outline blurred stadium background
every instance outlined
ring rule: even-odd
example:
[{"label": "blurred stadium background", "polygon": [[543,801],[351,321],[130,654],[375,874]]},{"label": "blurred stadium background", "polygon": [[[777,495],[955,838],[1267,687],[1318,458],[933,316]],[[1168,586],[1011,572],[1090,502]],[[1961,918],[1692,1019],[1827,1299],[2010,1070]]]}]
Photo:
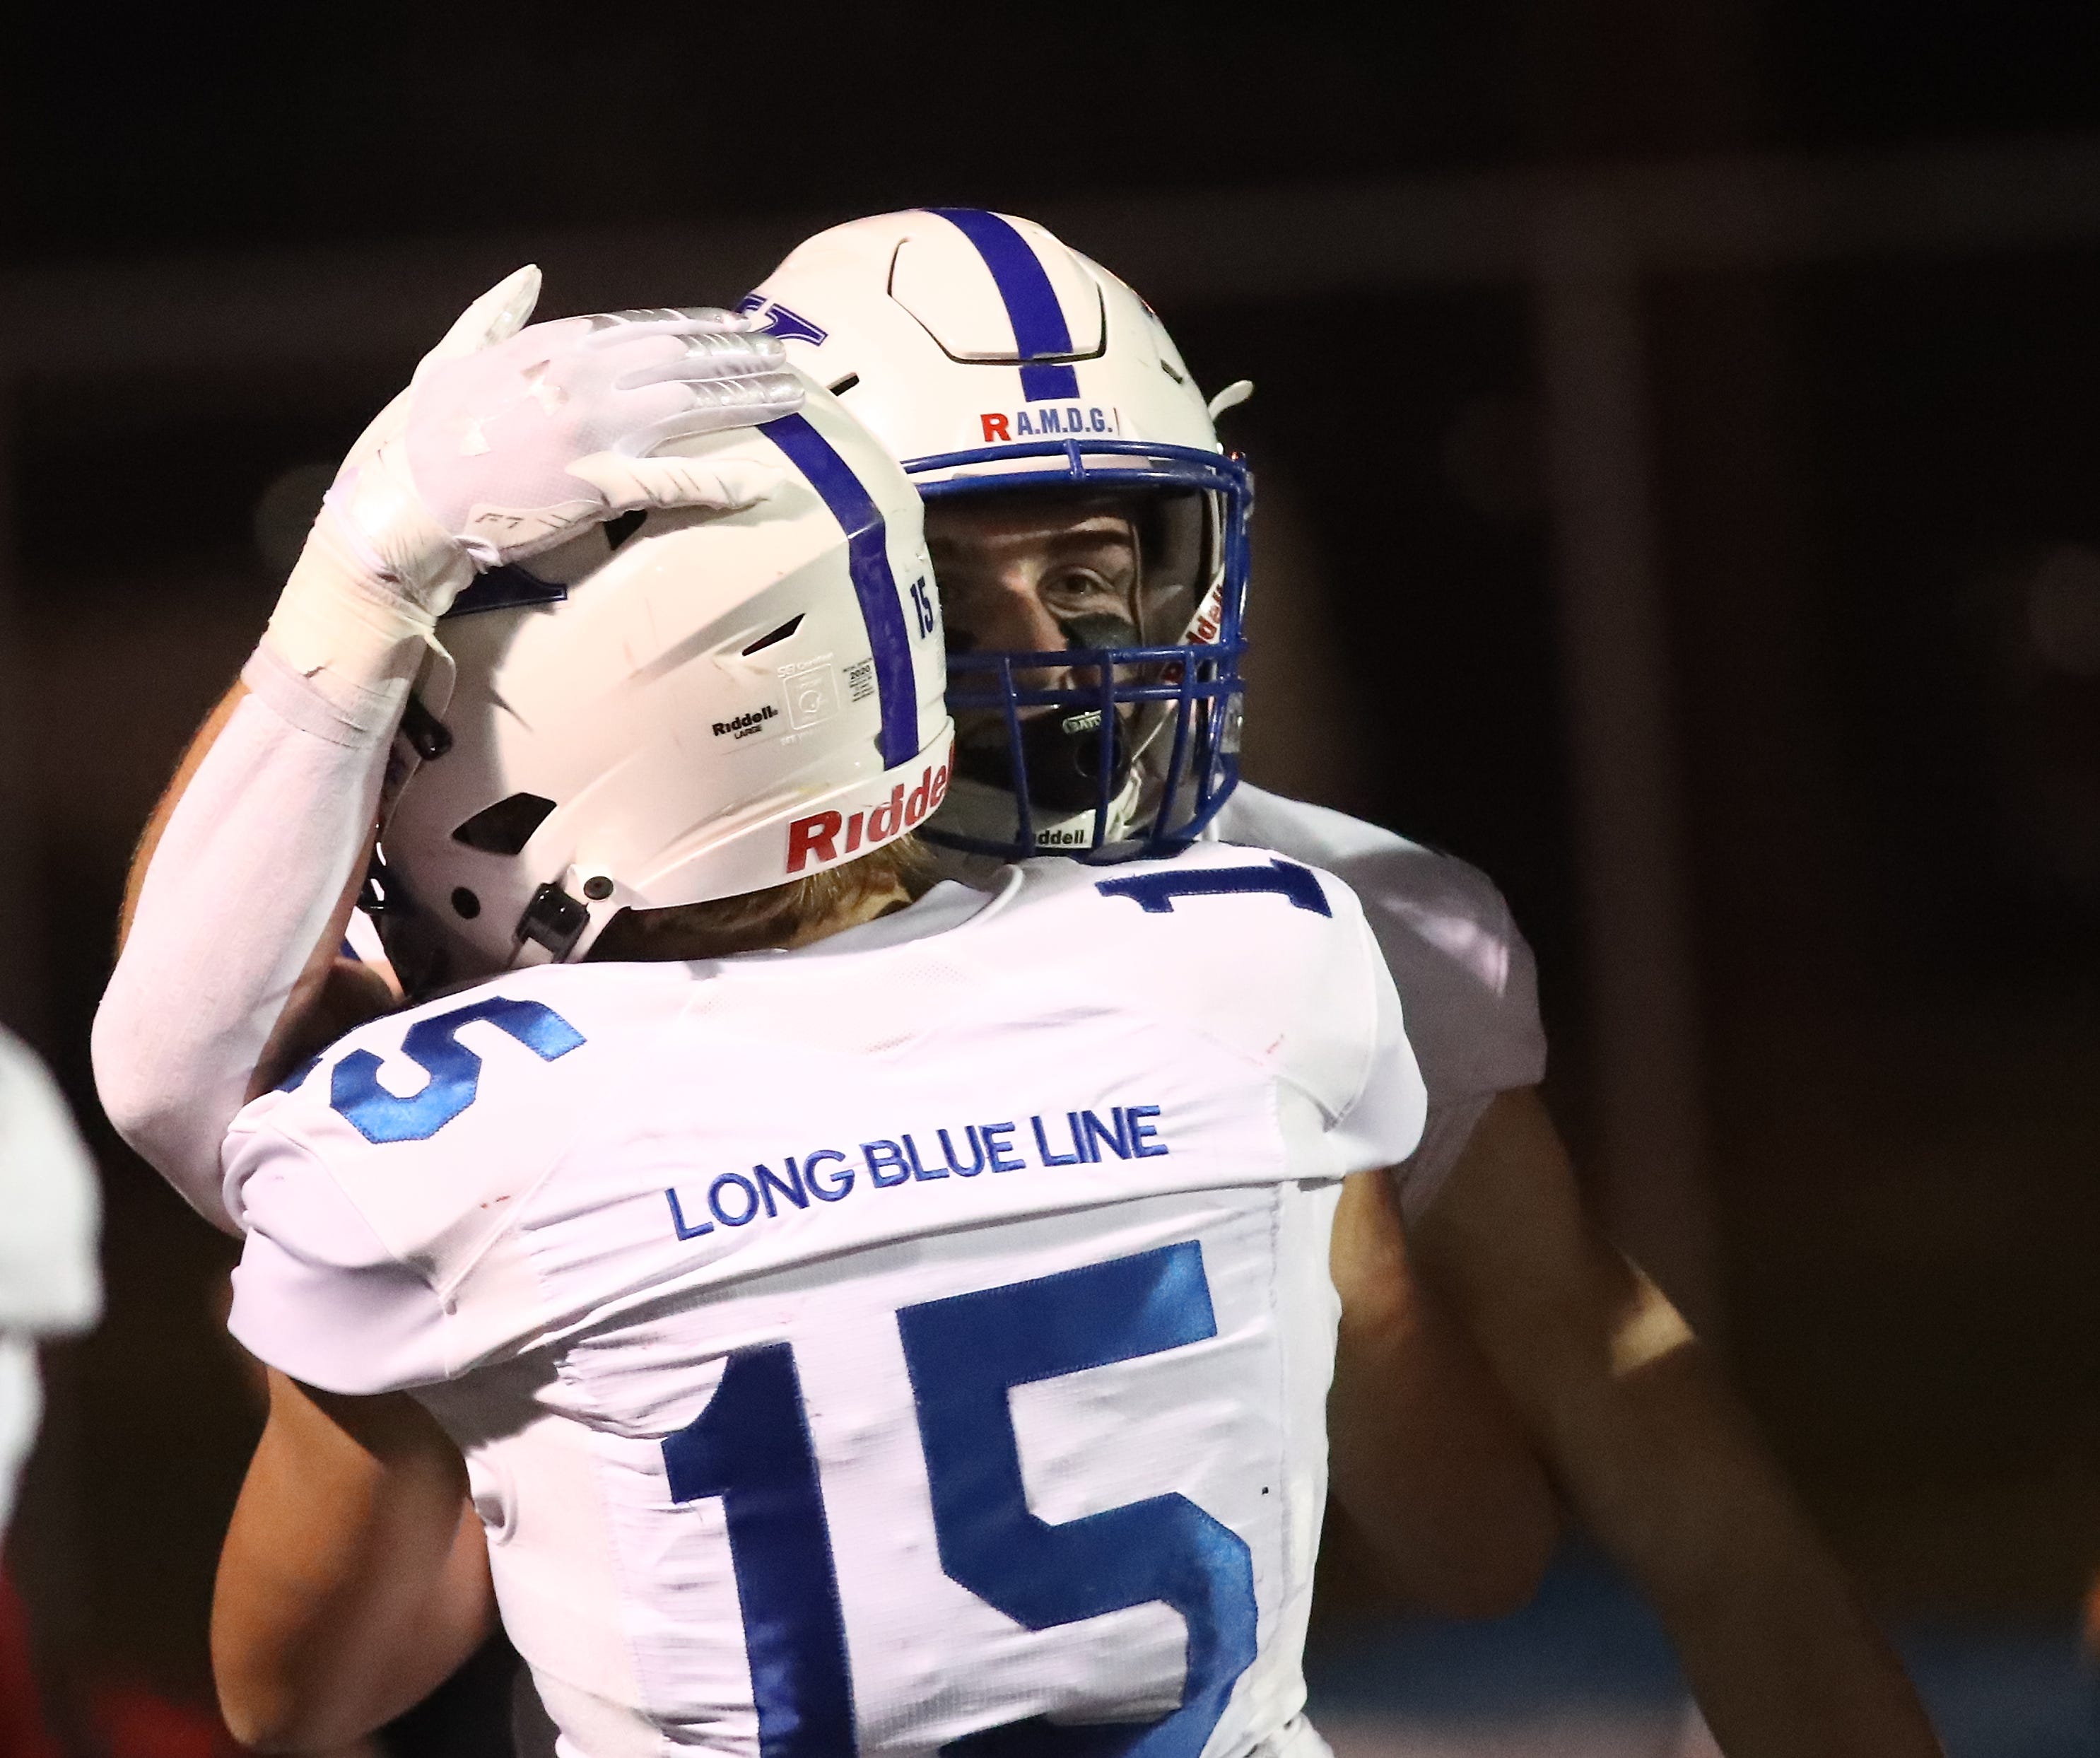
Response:
[{"label": "blurred stadium background", "polygon": [[[129,848],[183,740],[251,645],[335,457],[465,299],[523,259],[547,267],[549,311],[733,300],[802,232],[853,214],[939,200],[1030,213],[1132,280],[1160,308],[1207,389],[1247,376],[1259,393],[1225,424],[1261,477],[1249,775],[1465,855],[1500,881],[1539,951],[1555,1056],[1549,1093],[1621,1235],[1713,1329],[1772,1442],[1908,1648],[1957,1758],[2045,1758],[2097,1747],[2076,1612],[2100,1531],[2100,13],[2088,7],[1831,0],[1475,0],[1400,8],[903,5],[617,16],[556,7],[135,13],[29,2],[7,27],[0,257],[0,748],[9,930],[0,1014],[51,1056],[92,1136],[107,1177],[108,1322],[51,1358],[51,1407],[11,1554],[64,1740],[127,1758],[214,1751],[202,1640],[213,1556],[258,1416],[216,1312],[231,1252],[111,1137],[94,1103],[85,1049]],[[1517,1619],[1471,1628],[1412,1622],[1362,1579],[1338,1533],[1314,1656],[1316,1701],[1343,1754],[1690,1753],[1704,1749],[1652,1620],[1579,1548]]]}]

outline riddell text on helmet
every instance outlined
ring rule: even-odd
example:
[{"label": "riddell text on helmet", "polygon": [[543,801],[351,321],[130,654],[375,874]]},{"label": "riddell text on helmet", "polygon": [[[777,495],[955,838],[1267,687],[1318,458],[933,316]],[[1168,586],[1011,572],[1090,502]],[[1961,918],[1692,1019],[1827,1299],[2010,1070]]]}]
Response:
[{"label": "riddell text on helmet", "polygon": [[941,805],[949,782],[949,766],[945,762],[937,768],[929,766],[908,795],[902,782],[893,785],[890,799],[870,811],[857,811],[848,815],[830,809],[789,822],[786,872],[791,876],[802,872],[814,859],[820,867],[849,859],[915,827]]}]

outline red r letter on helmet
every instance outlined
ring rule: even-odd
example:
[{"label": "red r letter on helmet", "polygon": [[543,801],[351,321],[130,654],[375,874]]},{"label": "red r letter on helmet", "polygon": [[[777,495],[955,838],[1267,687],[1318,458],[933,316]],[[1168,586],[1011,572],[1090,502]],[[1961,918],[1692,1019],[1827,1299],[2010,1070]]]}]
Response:
[{"label": "red r letter on helmet", "polygon": [[791,822],[788,833],[789,843],[786,872],[791,875],[801,872],[813,854],[822,861],[828,863],[836,859],[836,839],[841,826],[841,815],[835,811],[827,811]]},{"label": "red r letter on helmet", "polygon": [[1002,413],[985,413],[981,414],[984,440],[988,443],[994,441],[1011,442],[1008,415]]}]

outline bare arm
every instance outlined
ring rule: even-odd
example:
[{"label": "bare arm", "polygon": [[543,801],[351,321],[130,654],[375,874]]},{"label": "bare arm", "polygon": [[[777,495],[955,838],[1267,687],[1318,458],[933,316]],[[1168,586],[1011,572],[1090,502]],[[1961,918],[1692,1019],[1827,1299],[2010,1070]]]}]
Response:
[{"label": "bare arm", "polygon": [[1584,1217],[1565,1151],[1534,1091],[1503,1093],[1483,1117],[1445,1190],[1416,1225],[1410,1241],[1425,1277],[1448,1296],[1500,1380],[1577,1515],[1653,1602],[1672,1636],[1711,1730],[1732,1758],[1928,1758],[1940,1750],[1902,1670],[1762,1450],[1747,1418],[1677,1313]]},{"label": "bare arm", "polygon": [[349,1743],[412,1707],[461,1665],[493,1627],[493,1605],[481,1526],[466,1502],[465,1470],[457,1451],[430,1415],[405,1394],[351,1398],[320,1392],[270,1371],[270,1416],[241,1491],[219,1563],[210,1641],[220,1708],[240,1743],[262,1751],[309,1751]]},{"label": "bare arm", "polygon": [[1387,1584],[1414,1603],[1449,1617],[1493,1616],[1518,1608],[1533,1594],[1559,1538],[1560,1517],[1551,1485],[1509,1400],[1448,1306],[1423,1285],[1410,1265],[1388,1174],[1358,1173],[1343,1186],[1330,1257],[1342,1311],[1335,1375],[1328,1407],[1332,1488],[1337,1500],[1373,1553]]}]

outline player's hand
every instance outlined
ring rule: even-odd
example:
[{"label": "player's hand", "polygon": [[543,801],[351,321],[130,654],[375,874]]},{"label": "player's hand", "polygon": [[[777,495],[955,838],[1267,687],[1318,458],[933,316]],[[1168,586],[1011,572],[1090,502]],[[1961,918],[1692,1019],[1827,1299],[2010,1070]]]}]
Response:
[{"label": "player's hand", "polygon": [[530,555],[620,513],[651,506],[735,510],[765,497],[784,475],[755,464],[721,465],[658,453],[678,440],[770,420],[799,409],[803,395],[778,342],[727,311],[658,310],[576,318],[524,326],[539,292],[539,272],[528,266],[471,305],[348,454],[271,622],[272,645],[303,674],[328,673],[360,687],[399,668],[402,643],[426,639],[475,570]]},{"label": "player's hand", "polygon": [[[333,501],[376,546],[400,536],[429,541],[428,534],[393,529],[396,495],[410,495],[450,543],[483,568],[534,554],[584,526],[638,507],[692,505],[723,510],[752,504],[781,479],[778,472],[725,471],[689,458],[651,455],[666,444],[792,413],[803,396],[776,338],[752,333],[748,320],[725,311],[662,310],[580,317],[537,325],[457,357],[426,363],[410,390],[400,436],[381,444],[373,464],[338,485]],[[372,468],[392,479],[374,494]]]}]

